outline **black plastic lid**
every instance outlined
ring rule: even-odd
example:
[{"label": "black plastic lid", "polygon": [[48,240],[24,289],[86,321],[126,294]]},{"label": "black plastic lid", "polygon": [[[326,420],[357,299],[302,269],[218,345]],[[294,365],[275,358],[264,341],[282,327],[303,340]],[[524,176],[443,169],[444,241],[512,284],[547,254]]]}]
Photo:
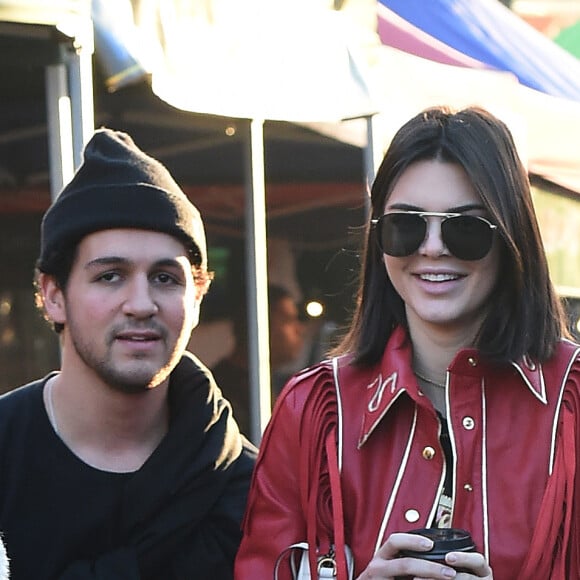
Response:
[{"label": "black plastic lid", "polygon": [[427,551],[401,550],[401,556],[413,557],[422,559],[435,560],[443,559],[445,555],[450,552],[467,552],[472,551],[476,548],[470,534],[466,530],[455,528],[424,528],[409,531],[408,533],[424,536],[430,539],[435,543],[431,550]]}]

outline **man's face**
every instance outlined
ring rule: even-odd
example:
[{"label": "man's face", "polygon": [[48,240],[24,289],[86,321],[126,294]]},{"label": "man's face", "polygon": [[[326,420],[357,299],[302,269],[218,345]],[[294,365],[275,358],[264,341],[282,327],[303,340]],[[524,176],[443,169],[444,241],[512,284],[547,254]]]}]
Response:
[{"label": "man's face", "polygon": [[178,362],[197,323],[202,293],[195,285],[190,263],[184,246],[170,235],[145,230],[113,229],[89,234],[80,243],[65,291],[61,291],[50,277],[42,286],[48,314],[53,321],[64,323],[62,372],[71,372],[78,378],[95,378],[122,392],[140,392],[163,383]]},{"label": "man's face", "polygon": [[271,366],[275,369],[295,361],[301,353],[304,342],[304,330],[303,325],[299,318],[299,313],[296,305],[292,298],[285,297],[280,299],[272,305],[270,316],[270,352]]}]

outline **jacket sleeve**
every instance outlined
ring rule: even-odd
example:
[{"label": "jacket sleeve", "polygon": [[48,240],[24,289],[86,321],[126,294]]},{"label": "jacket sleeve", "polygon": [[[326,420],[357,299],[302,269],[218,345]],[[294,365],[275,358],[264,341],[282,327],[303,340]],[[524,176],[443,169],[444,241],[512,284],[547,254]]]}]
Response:
[{"label": "jacket sleeve", "polygon": [[580,356],[578,355],[572,365],[564,390],[558,426],[553,470],[548,482],[534,531],[527,558],[518,576],[518,580],[534,580],[538,578],[549,578],[553,580],[567,580],[571,578],[580,578],[580,389]]},{"label": "jacket sleeve", "polygon": [[[306,526],[300,499],[299,476],[300,423],[304,401],[303,394],[308,391],[309,381],[299,376],[290,380],[277,400],[271,420],[264,434],[251,486],[249,500],[243,527],[243,537],[236,561],[234,579],[239,580],[267,579],[272,578],[277,558],[292,543],[306,540]],[[281,566],[278,576],[279,580],[289,580],[289,566]]]}]

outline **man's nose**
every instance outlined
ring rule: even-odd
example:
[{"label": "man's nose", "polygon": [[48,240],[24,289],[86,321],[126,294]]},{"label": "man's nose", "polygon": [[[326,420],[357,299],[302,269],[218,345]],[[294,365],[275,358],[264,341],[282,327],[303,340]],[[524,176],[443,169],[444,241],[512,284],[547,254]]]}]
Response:
[{"label": "man's nose", "polygon": [[152,291],[151,285],[146,276],[137,276],[131,280],[127,287],[127,292],[123,306],[123,312],[127,315],[139,318],[147,318],[157,313],[159,309]]}]

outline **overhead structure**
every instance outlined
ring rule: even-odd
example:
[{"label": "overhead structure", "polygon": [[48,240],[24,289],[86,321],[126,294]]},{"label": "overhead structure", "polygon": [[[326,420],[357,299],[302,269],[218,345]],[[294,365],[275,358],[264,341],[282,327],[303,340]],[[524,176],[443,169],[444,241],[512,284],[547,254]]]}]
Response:
[{"label": "overhead structure", "polygon": [[145,11],[143,2],[99,0],[94,14],[98,40],[119,15],[134,12],[121,38],[129,38],[131,47],[141,47],[134,57],[151,76],[152,89],[162,99],[179,109],[247,120],[244,126],[247,147],[246,222],[248,322],[250,353],[250,373],[253,439],[258,441],[270,414],[270,389],[258,387],[271,383],[269,366],[264,145],[264,120],[340,122],[344,118],[367,117],[374,112],[357,53],[361,38],[352,39],[361,30],[348,16],[366,17],[375,0],[350,0],[344,10],[330,10],[328,2],[306,0],[290,3],[279,0],[220,1],[192,0],[188,3],[165,0],[161,10]]},{"label": "overhead structure", "polygon": [[45,69],[45,78],[49,144],[51,193],[54,198],[72,176],[76,167],[80,164],[83,147],[92,134],[94,128],[92,72],[93,34],[90,13],[90,0],[55,0],[51,2],[26,0],[0,0],[0,60],[4,65],[11,59],[13,65],[24,67],[31,63],[44,65]]},{"label": "overhead structure", "polygon": [[501,71],[511,71],[522,85],[553,96],[580,102],[580,62],[547,37],[540,33],[497,0],[414,0],[378,0],[380,5],[390,10],[421,31],[461,54]]},{"label": "overhead structure", "polygon": [[[130,91],[129,83],[146,77],[158,99],[152,115],[145,104],[139,111],[129,106],[123,114],[139,128],[147,125],[155,135],[150,152],[163,159],[162,153],[187,151],[192,157],[204,149],[197,168],[211,164],[225,174],[231,169],[223,160],[224,140],[245,141],[246,203],[249,325],[253,340],[251,366],[256,430],[261,431],[269,415],[269,390],[257,386],[270,384],[267,339],[265,186],[264,129],[278,122],[317,130],[317,134],[332,137],[353,146],[337,161],[337,149],[306,162],[335,173],[334,185],[341,181],[345,162],[365,152],[366,167],[360,173],[360,192],[351,178],[349,191],[332,192],[337,196],[364,194],[364,180],[371,182],[375,167],[398,126],[421,109],[436,104],[485,106],[505,119],[512,128],[530,172],[580,195],[580,151],[575,142],[580,130],[580,72],[574,58],[539,34],[494,0],[299,0],[290,3],[282,0],[165,0],[155,3],[142,0],[84,0],[46,2],[0,1],[0,62],[6,64],[25,44],[32,47],[34,38],[44,38],[32,53],[46,65],[51,144],[51,183],[54,196],[79,160],[81,145],[93,130],[89,57],[93,40],[85,25],[93,16],[95,27],[96,55],[104,66],[108,90]],[[192,118],[236,119],[218,139],[210,133],[200,145],[193,136],[182,137],[186,142],[163,142],[163,115],[168,111],[158,109],[159,98],[170,105],[171,111],[190,112]],[[288,207],[294,205],[299,197],[287,179],[278,191]],[[180,181],[188,187],[187,172],[185,166]],[[182,117],[171,116],[171,123],[179,123]],[[325,203],[334,203],[326,190]]]},{"label": "overhead structure", "polygon": [[[497,0],[378,0],[378,28],[383,45],[406,52],[407,62],[392,70],[399,81],[397,89],[401,103],[419,107],[437,102],[463,105],[478,104],[489,108],[507,120],[515,135],[530,173],[572,192],[580,194],[580,150],[576,144],[580,128],[580,61],[526,23]],[[385,87],[383,103],[390,102],[390,87]],[[397,63],[402,58],[390,57],[391,62]],[[433,53],[433,46],[439,50],[439,54]]]},{"label": "overhead structure", "polygon": [[[370,182],[376,165],[396,129],[413,114],[430,105],[445,103],[454,106],[483,105],[505,119],[512,129],[530,171],[580,194],[580,153],[573,143],[580,128],[580,65],[495,0],[352,0],[338,3],[327,0],[301,0],[291,3],[280,0],[218,0],[164,1],[162,11],[147,11],[145,1],[100,0],[102,18],[106,4],[125,14],[132,8],[132,29],[125,36],[143,70],[150,75],[153,92],[178,109],[247,120],[244,131],[248,146],[246,222],[253,228],[247,232],[250,330],[256,341],[251,364],[251,384],[269,384],[266,337],[262,332],[267,326],[266,279],[265,224],[263,218],[265,189],[263,147],[258,146],[264,120],[291,121],[366,150],[366,179]],[[268,413],[267,388],[253,394],[261,431]],[[146,46],[147,52],[132,49]]]},{"label": "overhead structure", "polygon": [[580,19],[573,24],[560,31],[554,39],[554,42],[580,60]]}]

